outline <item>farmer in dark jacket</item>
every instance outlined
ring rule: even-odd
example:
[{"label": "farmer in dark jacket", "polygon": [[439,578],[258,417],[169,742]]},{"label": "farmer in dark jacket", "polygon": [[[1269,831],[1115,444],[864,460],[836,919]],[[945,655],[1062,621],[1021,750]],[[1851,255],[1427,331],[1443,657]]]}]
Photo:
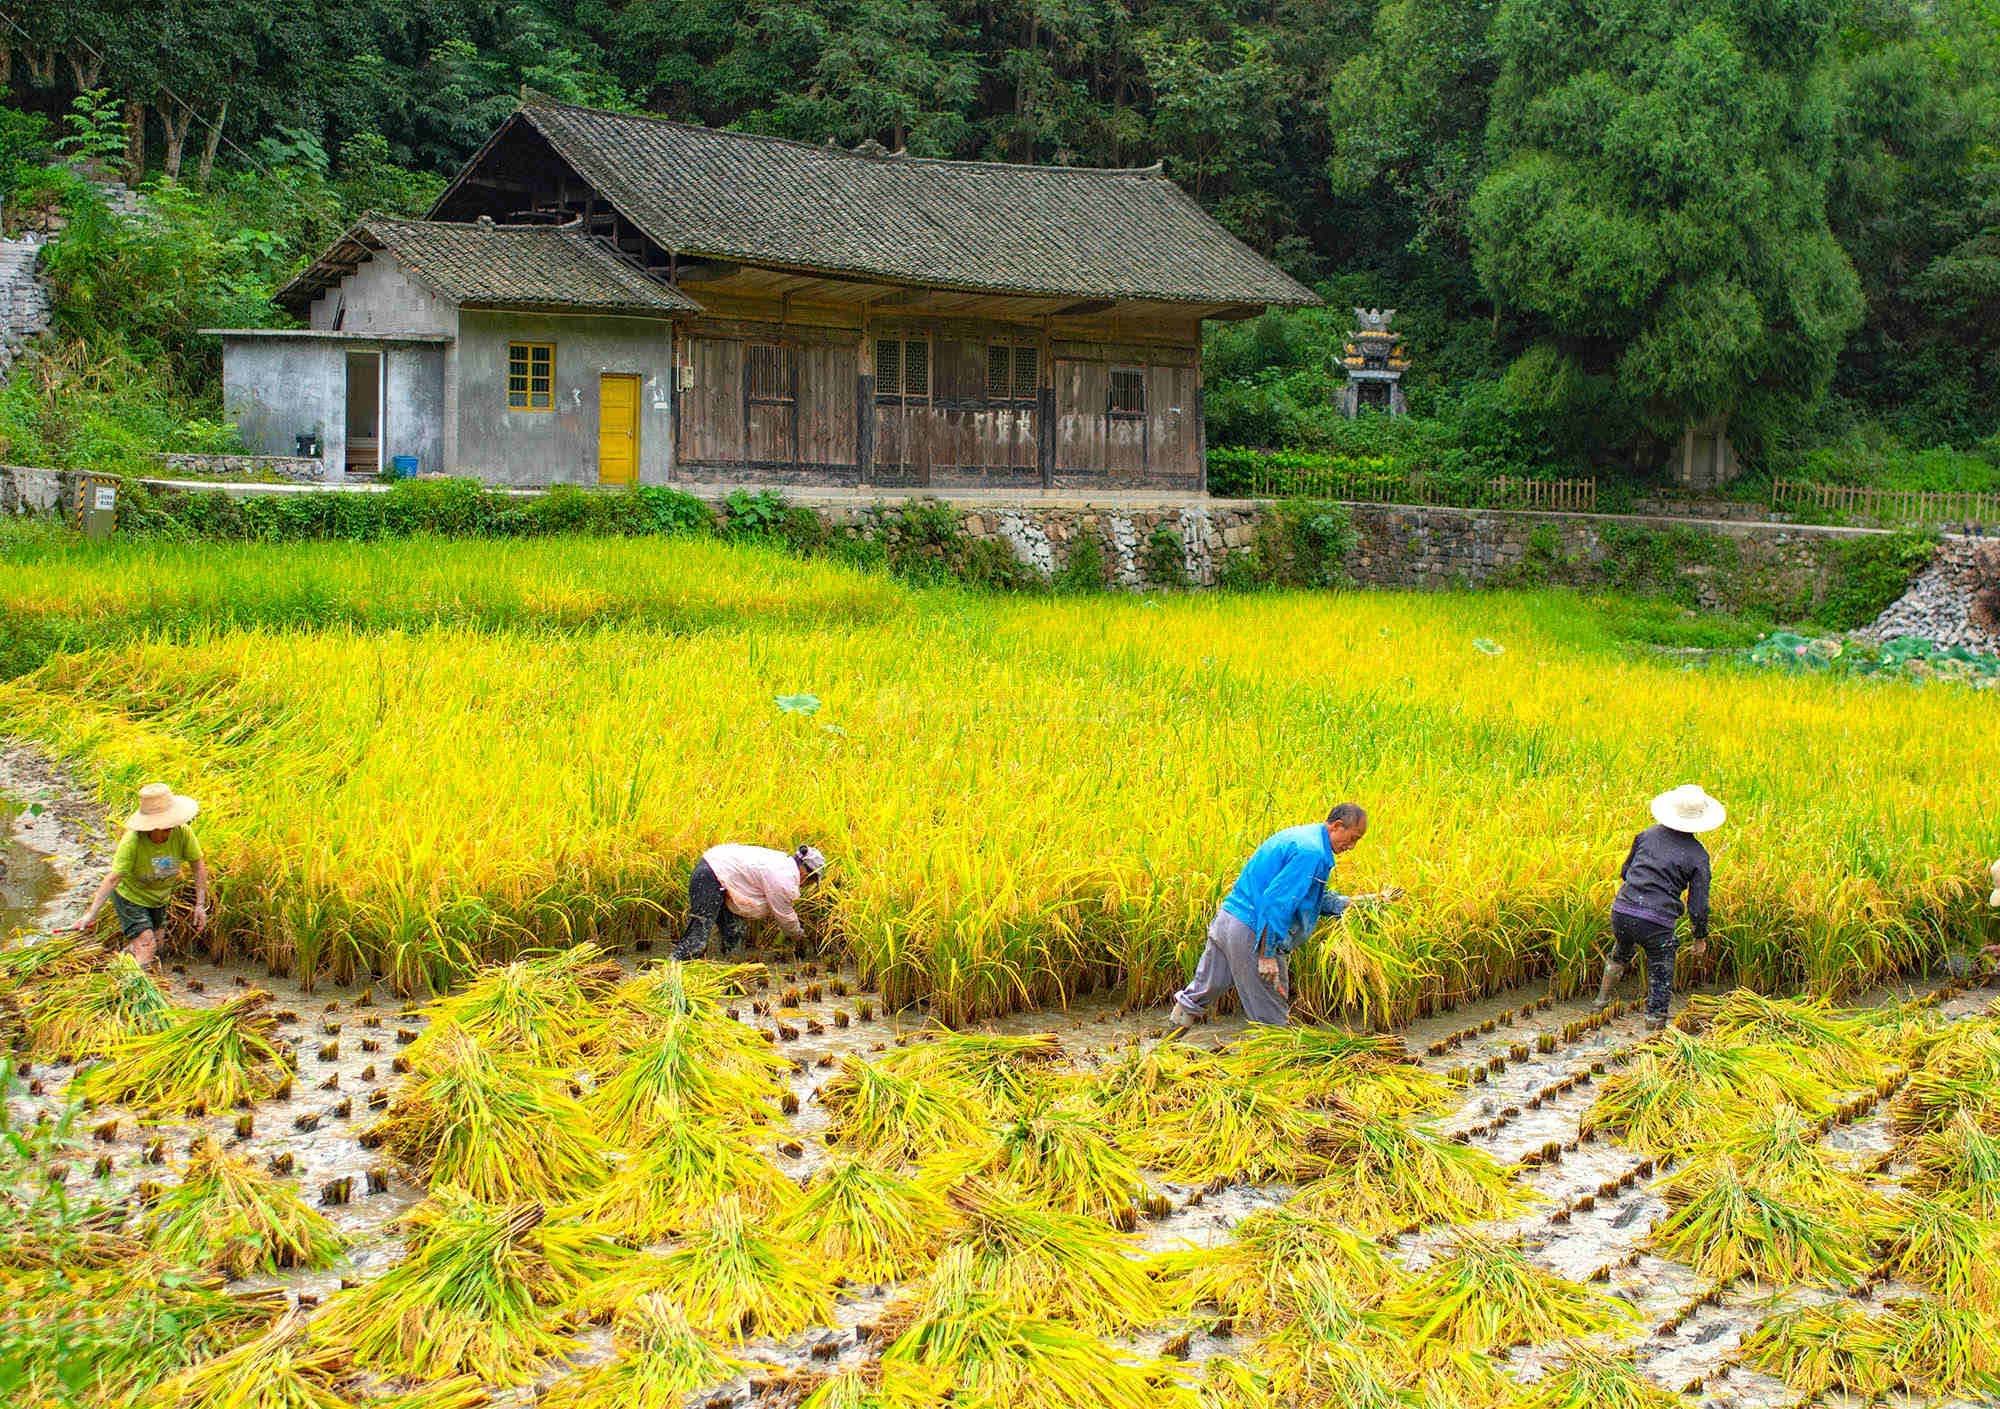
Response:
[{"label": "farmer in dark jacket", "polygon": [[1709,923],[1710,857],[1697,836],[1721,826],[1726,817],[1723,805],[1692,783],[1660,795],[1650,803],[1657,824],[1636,836],[1621,871],[1622,884],[1612,907],[1614,949],[1606,965],[1595,1006],[1600,1011],[1610,1004],[1612,991],[1638,951],[1644,951],[1648,983],[1647,1024],[1657,1030],[1667,1023],[1677,945],[1676,928],[1685,903],[1697,957],[1705,950]]}]

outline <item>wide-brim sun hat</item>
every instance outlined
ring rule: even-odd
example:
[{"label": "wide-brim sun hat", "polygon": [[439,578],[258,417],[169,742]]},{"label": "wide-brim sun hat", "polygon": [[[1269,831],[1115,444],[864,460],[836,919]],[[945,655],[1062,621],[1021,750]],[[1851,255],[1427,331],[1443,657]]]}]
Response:
[{"label": "wide-brim sun hat", "polygon": [[126,819],[125,828],[130,831],[141,832],[172,829],[192,821],[198,813],[198,804],[193,798],[178,794],[166,783],[153,783],[142,787],[139,793],[139,808]]},{"label": "wide-brim sun hat", "polygon": [[1727,816],[1724,806],[1698,785],[1686,784],[1659,795],[1651,800],[1650,811],[1657,822],[1671,829],[1692,834],[1704,833],[1722,826]]}]

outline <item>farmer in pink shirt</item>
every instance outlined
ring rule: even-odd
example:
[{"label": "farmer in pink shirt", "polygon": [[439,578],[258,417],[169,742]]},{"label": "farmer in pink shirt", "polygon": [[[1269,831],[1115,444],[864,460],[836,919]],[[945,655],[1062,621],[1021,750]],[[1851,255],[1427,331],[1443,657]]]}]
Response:
[{"label": "farmer in pink shirt", "polygon": [[802,888],[818,879],[827,864],[822,852],[804,844],[789,854],[768,848],[739,844],[722,844],[706,850],[691,874],[689,893],[690,914],[686,931],[672,952],[676,960],[696,959],[706,950],[712,929],[721,928],[724,952],[744,942],[742,920],[772,919],[794,940],[804,933],[795,907]]}]

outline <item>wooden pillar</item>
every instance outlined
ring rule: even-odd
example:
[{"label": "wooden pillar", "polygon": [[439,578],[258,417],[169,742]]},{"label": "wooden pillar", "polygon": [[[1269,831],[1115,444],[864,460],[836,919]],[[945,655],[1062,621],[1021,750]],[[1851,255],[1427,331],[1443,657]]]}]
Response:
[{"label": "wooden pillar", "polygon": [[1054,488],[1056,432],[1056,408],[1053,375],[1052,337],[1049,317],[1041,318],[1038,346],[1038,380],[1036,413],[1038,466],[1041,486],[1045,491]]},{"label": "wooden pillar", "polygon": [[865,486],[869,481],[874,459],[876,427],[874,346],[871,303],[863,303],[857,352],[856,405],[856,451],[857,483]]}]

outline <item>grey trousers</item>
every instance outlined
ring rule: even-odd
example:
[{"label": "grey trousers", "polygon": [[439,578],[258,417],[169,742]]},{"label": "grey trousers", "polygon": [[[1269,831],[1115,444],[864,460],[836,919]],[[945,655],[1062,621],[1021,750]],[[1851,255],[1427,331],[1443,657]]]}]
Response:
[{"label": "grey trousers", "polygon": [[[1288,1001],[1257,973],[1256,939],[1251,929],[1225,910],[1218,911],[1207,932],[1207,942],[1190,984],[1174,996],[1174,1003],[1198,1017],[1218,998],[1234,987],[1246,1018],[1251,1022],[1279,1026],[1288,1023]],[[1278,955],[1279,987],[1289,993],[1288,956]]]}]

